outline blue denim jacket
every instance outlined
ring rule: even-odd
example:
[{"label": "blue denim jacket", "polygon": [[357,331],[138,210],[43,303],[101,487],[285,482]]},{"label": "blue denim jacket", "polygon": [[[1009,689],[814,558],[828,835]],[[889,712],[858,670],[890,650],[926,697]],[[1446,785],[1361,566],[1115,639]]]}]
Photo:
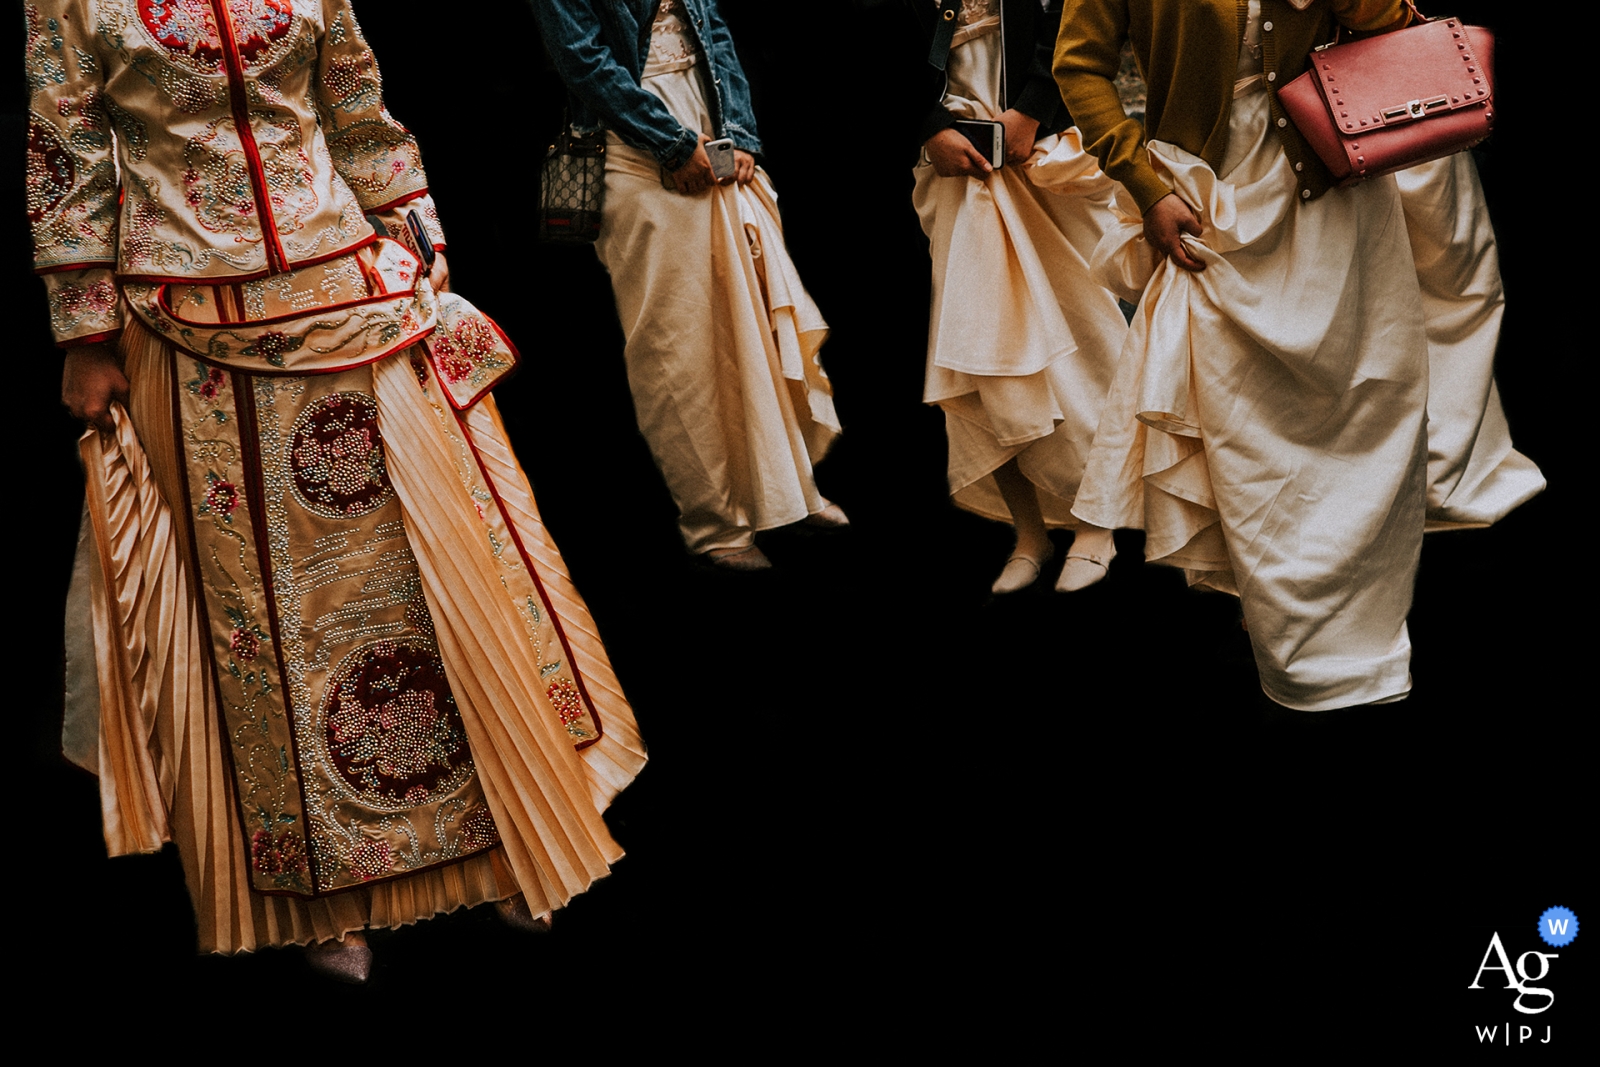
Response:
[{"label": "blue denim jacket", "polygon": [[731,137],[738,148],[756,155],[762,150],[750,105],[749,86],[715,0],[679,0],[688,27],[698,40],[715,130],[693,131],[678,123],[658,98],[640,86],[640,81],[659,0],[531,0],[545,45],[571,96],[570,120],[579,134],[609,127],[626,143],[654,156],[666,169],[677,169],[694,153],[701,131],[713,137]]}]

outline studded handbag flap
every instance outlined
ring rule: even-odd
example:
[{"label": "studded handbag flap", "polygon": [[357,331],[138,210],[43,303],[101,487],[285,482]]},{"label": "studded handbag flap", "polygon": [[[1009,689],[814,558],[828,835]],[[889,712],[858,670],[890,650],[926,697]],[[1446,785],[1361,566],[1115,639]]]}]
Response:
[{"label": "studded handbag flap", "polygon": [[1453,18],[1427,22],[1398,31],[1321,49],[1311,55],[1311,69],[1279,90],[1279,100],[1292,122],[1342,186],[1462,151],[1488,136],[1494,120],[1492,69],[1493,35],[1482,27],[1468,27]]}]

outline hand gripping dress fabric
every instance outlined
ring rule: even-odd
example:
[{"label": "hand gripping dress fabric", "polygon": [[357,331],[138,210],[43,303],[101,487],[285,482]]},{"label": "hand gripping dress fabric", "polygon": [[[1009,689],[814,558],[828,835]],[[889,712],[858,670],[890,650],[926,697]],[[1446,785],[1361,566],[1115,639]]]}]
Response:
[{"label": "hand gripping dress fabric", "polygon": [[[1088,257],[1112,219],[1110,203],[1115,185],[1084,150],[1075,128],[1040,139],[1024,163],[999,167],[984,180],[939,176],[927,161],[915,167],[913,201],[931,248],[933,279],[924,401],[944,410],[949,449],[948,481],[956,505],[1001,522],[1012,519],[992,473],[1014,457],[1022,473],[1038,488],[1042,517],[1053,527],[1077,526],[1071,510],[1127,325],[1114,297],[1090,277]],[[993,119],[1001,112],[1001,39],[998,11],[980,4],[962,14],[948,62],[945,108],[968,119]]]},{"label": "hand gripping dress fabric", "polygon": [[[828,506],[815,487],[813,469],[841,429],[818,353],[829,331],[787,253],[773,185],[760,167],[751,183],[718,185],[693,196],[671,190],[658,161],[610,132],[607,139],[605,215],[595,249],[612,282],[625,340],[624,356],[638,422],[680,512],[680,530],[690,552],[747,547],[754,532],[794,523]],[[640,84],[689,130],[715,131],[695,44],[681,23],[676,4],[661,4]]]}]

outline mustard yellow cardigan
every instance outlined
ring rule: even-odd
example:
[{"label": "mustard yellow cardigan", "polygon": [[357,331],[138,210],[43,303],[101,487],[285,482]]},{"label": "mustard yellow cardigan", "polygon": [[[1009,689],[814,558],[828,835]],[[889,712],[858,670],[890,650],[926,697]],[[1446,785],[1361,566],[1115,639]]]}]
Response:
[{"label": "mustard yellow cardigan", "polygon": [[[1089,148],[1105,172],[1128,188],[1143,212],[1171,190],[1148,164],[1146,136],[1179,146],[1220,170],[1226,151],[1236,69],[1247,16],[1247,0],[1066,0],[1052,68],[1064,99]],[[1410,13],[1400,0],[1261,0],[1263,71],[1271,97],[1270,108],[1286,155],[1294,166],[1303,201],[1317,198],[1333,184],[1330,175],[1287,119],[1277,99],[1276,90],[1307,70],[1310,50],[1333,39],[1336,23],[1358,32],[1379,32],[1404,26]],[[1125,116],[1113,82],[1124,40],[1129,40],[1149,90],[1144,125]]]}]

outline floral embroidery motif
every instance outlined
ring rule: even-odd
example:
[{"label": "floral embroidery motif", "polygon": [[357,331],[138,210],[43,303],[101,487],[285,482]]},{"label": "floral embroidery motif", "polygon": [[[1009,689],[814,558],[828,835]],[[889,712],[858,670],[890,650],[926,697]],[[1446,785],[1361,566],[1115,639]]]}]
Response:
[{"label": "floral embroidery motif", "polygon": [[83,285],[65,282],[49,286],[49,303],[52,328],[58,337],[70,337],[85,323],[98,328],[119,328],[120,321],[115,314],[117,307],[117,292],[109,278],[101,277]]},{"label": "floral embroidery motif", "polygon": [[[26,204],[36,250],[37,267],[111,260],[113,244],[111,236],[115,173],[109,158],[87,159],[63,138],[59,130],[39,115],[30,112],[27,148]],[[81,139],[86,132],[92,140],[96,132],[93,124],[82,124],[71,133]]]},{"label": "floral embroidery motif", "polygon": [[237,508],[241,500],[237,486],[212,472],[207,472],[208,485],[202,502],[197,511],[201,515],[215,515],[223,521],[232,524],[232,514]]},{"label": "floral embroidery motif", "polygon": [[469,408],[514,370],[518,357],[509,342],[488,317],[455,294],[444,293],[437,296],[437,321],[434,331],[424,342],[435,372],[453,407],[459,411]]},{"label": "floral embroidery motif", "polygon": [[280,331],[265,331],[255,338],[254,342],[241,349],[241,355],[256,356],[264,359],[273,366],[280,367],[285,365],[285,355],[298,350],[303,343],[303,338],[286,334]]},{"label": "floral embroidery motif", "polygon": [[53,85],[64,84],[67,74],[59,23],[53,18],[41,20],[37,5],[27,4],[24,9],[27,32],[26,59],[26,73],[30,93],[37,93]]},{"label": "floral embroidery motif", "polygon": [[226,85],[214,82],[174,67],[164,67],[159,72],[158,83],[174,106],[184,114],[202,114],[226,103]]},{"label": "floral embroidery motif", "polygon": [[380,205],[427,188],[416,143],[402,127],[372,120],[364,120],[327,133],[327,144],[336,168],[364,205]]},{"label": "floral embroidery motif", "polygon": [[368,50],[352,55],[335,57],[328,65],[322,77],[323,84],[332,98],[331,106],[341,111],[352,112],[380,105],[381,91],[374,58]]},{"label": "floral embroidery motif", "polygon": [[[293,876],[303,874],[308,870],[307,848],[304,841],[299,834],[291,830],[284,830],[275,835],[264,829],[257,829],[251,837],[251,863],[256,873],[271,876]],[[277,885],[286,887],[298,884],[299,879],[291,877],[280,877],[274,880]]]},{"label": "floral embroidery motif", "polygon": [[29,222],[35,226],[64,200],[73,187],[76,173],[73,156],[54,128],[31,115],[28,130],[26,199]]},{"label": "floral embroidery motif", "polygon": [[[190,139],[185,146],[184,197],[199,224],[211,232],[253,238],[261,233],[249,164],[231,115],[214,120],[202,134]],[[253,131],[279,233],[289,233],[300,229],[306,216],[315,208],[318,200],[311,186],[313,175],[310,160],[300,148],[300,130],[293,122],[261,123]]]},{"label": "floral embroidery motif", "polygon": [[441,327],[430,340],[437,367],[451,384],[477,376],[481,377],[484,371],[503,368],[508,364],[494,357],[499,342],[491,327],[481,317],[463,316],[448,334]]},{"label": "floral embroidery motif", "polygon": [[471,851],[483,848],[498,842],[500,838],[491,813],[487,807],[481,806],[469,812],[462,820],[462,844],[465,850]]},{"label": "floral embroidery motif", "polygon": [[387,806],[416,806],[448,794],[463,783],[474,771],[463,725],[436,649],[418,639],[380,641],[348,655],[331,680],[324,697],[326,739],[332,764],[345,783],[366,801]]},{"label": "floral embroidery motif", "polygon": [[394,493],[386,474],[376,403],[364,393],[346,392],[331,394],[307,408],[295,425],[289,447],[292,483],[296,498],[311,513],[335,519],[369,514],[385,504]]},{"label": "floral embroidery motif", "polygon": [[[139,17],[152,39],[167,50],[172,58],[207,73],[217,70],[222,60],[221,36],[207,0],[137,0]],[[226,0],[241,60],[247,68],[254,66],[292,28],[293,12],[290,0]]]},{"label": "floral embroidery motif", "polygon": [[125,268],[145,262],[160,267],[175,267],[188,270],[193,264],[193,252],[175,243],[166,244],[158,241],[155,233],[167,219],[167,213],[158,202],[159,186],[145,183],[136,176],[130,176],[121,228],[120,254]]},{"label": "floral embroidery motif", "polygon": [[230,636],[229,647],[237,659],[245,663],[252,662],[259,653],[262,639],[258,628],[249,630],[237,627]]},{"label": "floral embroidery motif", "polygon": [[389,874],[393,863],[391,846],[385,841],[368,839],[352,848],[349,858],[349,865],[352,873],[359,879],[363,881]]},{"label": "floral embroidery motif", "polygon": [[238,663],[250,664],[259,655],[264,642],[270,643],[270,639],[259,624],[252,622],[240,608],[231,604],[224,607],[227,618],[233,629],[229,637],[228,646],[236,661],[230,665],[229,674],[237,672]]},{"label": "floral embroidery motif", "polygon": [[560,677],[547,687],[546,695],[554,707],[563,726],[568,728],[585,714],[585,709],[579,690],[571,681]]},{"label": "floral embroidery motif", "polygon": [[108,150],[111,146],[107,116],[104,105],[104,94],[98,86],[93,86],[78,99],[62,98],[57,102],[57,113],[63,118],[73,120],[67,123],[67,138],[73,149],[82,154],[89,155]]},{"label": "floral embroidery motif", "polygon": [[227,388],[228,382],[227,375],[220,368],[210,367],[197,363],[196,368],[202,376],[185,383],[189,392],[206,400],[213,401]]},{"label": "floral embroidery motif", "polygon": [[166,48],[173,56],[197,60],[206,70],[215,70],[222,60],[219,30],[215,26],[209,4],[203,0],[138,0],[138,13],[141,21],[155,42]]}]

